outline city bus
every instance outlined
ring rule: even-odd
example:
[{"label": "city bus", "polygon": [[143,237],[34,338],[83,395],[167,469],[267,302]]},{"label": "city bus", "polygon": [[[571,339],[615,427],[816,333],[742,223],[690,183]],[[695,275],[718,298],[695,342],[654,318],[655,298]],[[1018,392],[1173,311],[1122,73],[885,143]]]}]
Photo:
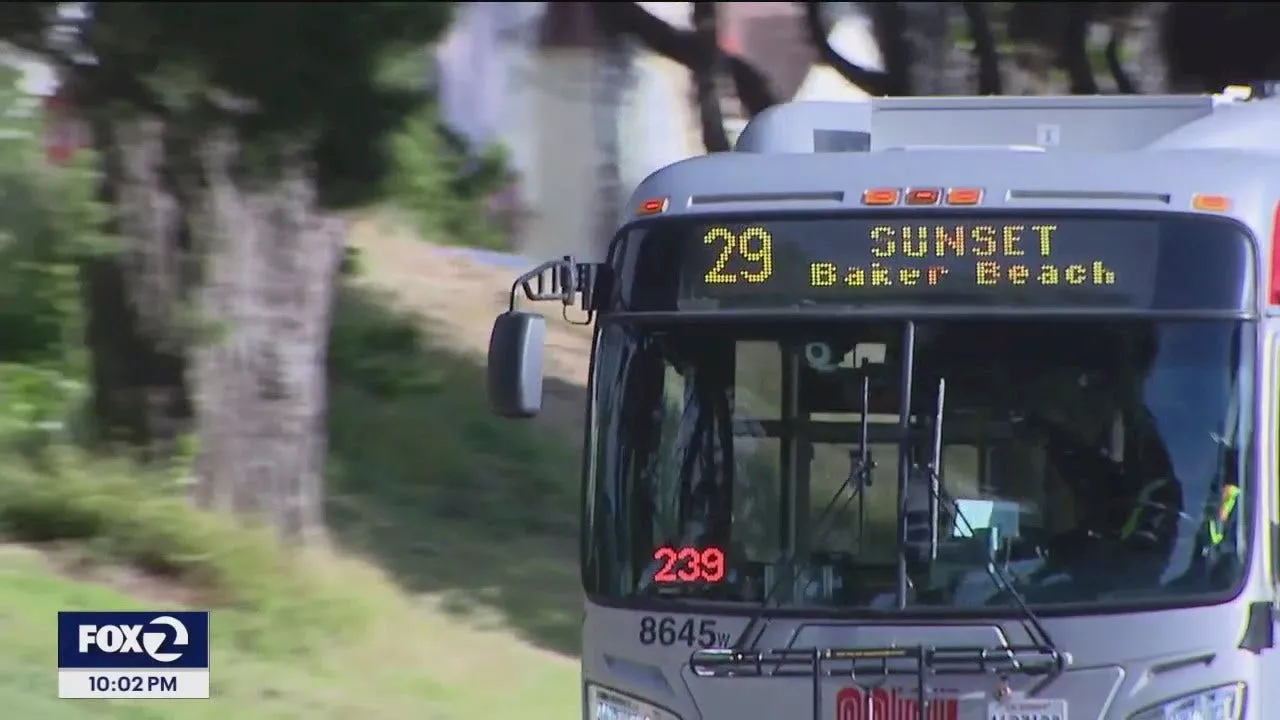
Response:
[{"label": "city bus", "polygon": [[1280,208],[1280,101],[1234,95],[1193,96],[894,98],[780,105],[751,120],[732,151],[688,159],[659,170],[640,183],[602,260],[550,260],[519,277],[491,335],[487,373],[491,406],[504,418],[536,416],[541,404],[544,315],[519,309],[523,302],[560,302],[571,317],[594,324],[581,466],[582,712],[585,720],[737,720],[741,718],[856,720],[1261,720],[1280,714],[1280,667],[1275,640],[1277,587],[1276,376],[1280,368],[1280,259],[1274,249]]}]

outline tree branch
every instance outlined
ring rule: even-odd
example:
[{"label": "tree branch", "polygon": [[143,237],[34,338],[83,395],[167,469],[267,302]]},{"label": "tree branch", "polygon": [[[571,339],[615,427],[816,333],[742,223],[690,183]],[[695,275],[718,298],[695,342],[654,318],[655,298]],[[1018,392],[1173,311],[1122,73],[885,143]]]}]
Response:
[{"label": "tree branch", "polygon": [[725,128],[718,89],[723,61],[717,33],[716,2],[693,2],[692,9],[694,32],[698,40],[698,63],[691,70],[694,82],[703,141],[706,152],[728,152],[731,148]]},{"label": "tree branch", "polygon": [[822,61],[838,72],[847,81],[871,95],[885,95],[887,88],[885,72],[869,70],[847,60],[831,45],[829,37],[830,31],[822,15],[822,3],[814,0],[803,3],[805,11],[805,20],[810,38]]},{"label": "tree branch", "polygon": [[734,82],[735,91],[744,109],[753,117],[778,102],[766,77],[749,62],[740,56],[730,54],[725,56],[729,72]]},{"label": "tree branch", "polygon": [[910,96],[914,94],[912,68],[916,60],[913,44],[908,36],[909,30],[906,14],[902,2],[874,2],[867,5],[872,18],[873,33],[884,58],[885,76],[885,85],[881,94],[891,96]]},{"label": "tree branch", "polygon": [[1124,94],[1140,94],[1141,90],[1135,81],[1124,67],[1120,55],[1120,48],[1124,42],[1125,28],[1118,23],[1114,23],[1111,28],[1111,35],[1105,49],[1105,57],[1108,69],[1116,84],[1118,92]]},{"label": "tree branch", "polygon": [[1002,95],[1002,79],[1000,65],[1000,56],[996,39],[985,6],[979,2],[960,2],[967,19],[974,44],[974,54],[978,63],[978,95]]},{"label": "tree branch", "polygon": [[[647,12],[636,3],[626,2],[601,2],[592,4],[602,24],[616,32],[634,37],[650,50],[691,70],[698,64],[698,39],[695,32],[680,30]],[[778,103],[765,76],[750,63],[738,55],[726,54],[724,61],[735,85],[737,95],[745,110],[753,116]]]},{"label": "tree branch", "polygon": [[1099,90],[1091,63],[1088,56],[1087,43],[1088,29],[1091,17],[1093,3],[1078,2],[1066,4],[1067,16],[1060,48],[1060,58],[1068,75],[1071,94],[1097,94]]}]

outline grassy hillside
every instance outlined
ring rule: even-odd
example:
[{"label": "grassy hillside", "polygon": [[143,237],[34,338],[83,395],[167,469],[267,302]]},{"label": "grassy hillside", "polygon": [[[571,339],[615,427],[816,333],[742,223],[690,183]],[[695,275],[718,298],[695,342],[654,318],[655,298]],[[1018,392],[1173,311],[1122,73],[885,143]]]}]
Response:
[{"label": "grassy hillside", "polygon": [[[484,409],[481,350],[510,272],[470,265],[444,250],[364,224],[357,234],[366,279],[346,289],[333,331],[330,502],[335,552],[304,558],[285,557],[267,541],[186,508],[174,479],[61,452],[36,465],[0,457],[0,626],[0,704],[6,717],[48,719],[267,718],[470,718],[519,714],[532,720],[562,718],[579,712],[576,653],[580,608],[576,572],[576,425],[580,416],[583,334],[561,328],[552,339],[550,411],[541,426],[497,420]],[[56,700],[55,610],[213,607],[213,700],[128,703]]]}]

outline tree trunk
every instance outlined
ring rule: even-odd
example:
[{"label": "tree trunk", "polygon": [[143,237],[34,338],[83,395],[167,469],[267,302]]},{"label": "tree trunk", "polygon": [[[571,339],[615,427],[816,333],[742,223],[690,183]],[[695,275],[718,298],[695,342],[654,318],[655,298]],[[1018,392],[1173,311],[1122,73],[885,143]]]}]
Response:
[{"label": "tree trunk", "polygon": [[323,541],[323,472],[326,443],[325,424],[326,404],[325,359],[336,272],[342,257],[346,227],[342,221],[317,210],[315,181],[300,152],[284,161],[284,173],[262,190],[240,188],[231,168],[238,152],[235,134],[226,127],[201,141],[198,160],[199,181],[191,184],[195,203],[192,230],[204,257],[204,276],[196,294],[200,316],[219,325],[221,334],[192,346],[191,354],[197,428],[201,445],[197,465],[196,501],[203,506],[268,522],[287,541],[309,543]]},{"label": "tree trunk", "polygon": [[178,439],[190,429],[191,407],[185,381],[186,366],[180,339],[173,332],[170,315],[181,305],[181,262],[177,259],[180,219],[177,206],[165,191],[159,172],[164,156],[163,126],[151,121],[132,121],[111,124],[96,122],[93,135],[104,167],[103,199],[117,210],[112,227],[125,244],[119,255],[86,261],[81,267],[82,300],[86,311],[86,344],[90,351],[92,386],[92,408],[100,440],[109,445],[121,444],[140,451],[144,459],[167,459],[175,450]]},{"label": "tree trunk", "polygon": [[1069,81],[1069,90],[1070,94],[1091,95],[1098,94],[1099,89],[1088,51],[1089,32],[1093,17],[1092,3],[1076,2],[1065,5],[1066,17],[1060,40],[1059,59],[1068,75]]},{"label": "tree trunk", "polygon": [[129,297],[127,274],[121,264],[112,259],[94,259],[82,264],[80,272],[83,304],[87,311],[86,344],[90,352],[92,390],[91,407],[100,444],[118,449],[122,446],[136,450],[144,461],[165,459],[172,456],[180,438],[190,428],[191,406],[185,383],[185,362],[182,356],[165,349],[155,338],[141,331],[139,320]]},{"label": "tree trunk", "polygon": [[723,75],[724,65],[719,42],[716,2],[693,2],[692,13],[694,31],[698,41],[698,63],[689,70],[694,83],[696,100],[703,144],[708,153],[726,152],[732,149],[724,123],[720,85]]},{"label": "tree trunk", "polygon": [[1124,45],[1127,29],[1126,23],[1121,20],[1111,22],[1110,35],[1105,50],[1105,57],[1108,70],[1116,86],[1116,91],[1121,94],[1141,94],[1141,89],[1125,67],[1121,54],[1121,49]]},{"label": "tree trunk", "polygon": [[594,202],[595,237],[590,245],[596,253],[596,257],[580,259],[603,260],[624,211],[625,195],[622,178],[622,154],[620,132],[621,113],[625,111],[626,99],[634,82],[630,52],[624,36],[605,23],[601,23],[601,30],[595,50],[596,60],[592,81],[592,109],[597,157],[597,187]]},{"label": "tree trunk", "polygon": [[965,62],[956,62],[956,51],[951,32],[951,21],[954,9],[952,3],[936,2],[909,2],[899,4],[905,20],[904,40],[910,49],[911,63],[909,71],[911,88],[914,95],[948,95],[967,94],[969,90]]},{"label": "tree trunk", "polygon": [[1188,78],[1175,77],[1171,69],[1170,57],[1166,52],[1174,48],[1168,48],[1166,34],[1171,30],[1168,26],[1171,16],[1171,3],[1165,2],[1140,3],[1131,20],[1129,37],[1134,47],[1134,71],[1136,84],[1147,94],[1194,92],[1199,92],[1200,84]]},{"label": "tree trunk", "polygon": [[97,416],[130,443],[167,456],[192,423],[199,442],[193,498],[200,506],[270,525],[288,542],[313,542],[324,538],[322,480],[326,443],[325,358],[336,273],[342,257],[345,223],[317,211],[315,181],[300,152],[283,162],[285,170],[275,182],[246,191],[231,170],[237,151],[234,133],[226,129],[198,138],[185,138],[158,118],[118,121],[105,128],[107,190],[117,212],[117,230],[127,244],[120,258],[86,265],[83,272]]},{"label": "tree trunk", "polygon": [[977,66],[977,94],[982,95],[999,95],[1003,93],[1003,77],[1001,71],[1001,62],[999,46],[985,6],[979,2],[962,2],[961,7],[967,19],[974,44],[974,55]]},{"label": "tree trunk", "polygon": [[[596,3],[591,6],[606,29],[612,32],[625,34],[635,38],[649,50],[688,68],[698,66],[699,42],[696,32],[676,29],[648,12],[637,3]],[[747,114],[753,117],[777,102],[764,75],[748,61],[737,55],[722,57],[733,80],[738,98]]]},{"label": "tree trunk", "polygon": [[913,69],[917,63],[915,52],[917,43],[908,37],[909,33],[908,14],[904,8],[907,3],[895,2],[876,2],[866,6],[872,19],[873,33],[884,57],[885,78],[882,93],[888,96],[910,96],[918,93],[913,85],[914,75]]}]

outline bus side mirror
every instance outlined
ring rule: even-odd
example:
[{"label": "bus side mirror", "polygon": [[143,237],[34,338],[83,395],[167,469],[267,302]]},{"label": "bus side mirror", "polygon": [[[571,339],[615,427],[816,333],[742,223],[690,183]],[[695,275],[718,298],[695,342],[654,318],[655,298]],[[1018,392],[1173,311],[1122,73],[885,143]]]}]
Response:
[{"label": "bus side mirror", "polygon": [[529,418],[538,415],[542,404],[544,347],[546,320],[540,315],[512,310],[499,315],[494,322],[489,344],[487,370],[488,395],[491,409],[498,416],[510,418]]}]

